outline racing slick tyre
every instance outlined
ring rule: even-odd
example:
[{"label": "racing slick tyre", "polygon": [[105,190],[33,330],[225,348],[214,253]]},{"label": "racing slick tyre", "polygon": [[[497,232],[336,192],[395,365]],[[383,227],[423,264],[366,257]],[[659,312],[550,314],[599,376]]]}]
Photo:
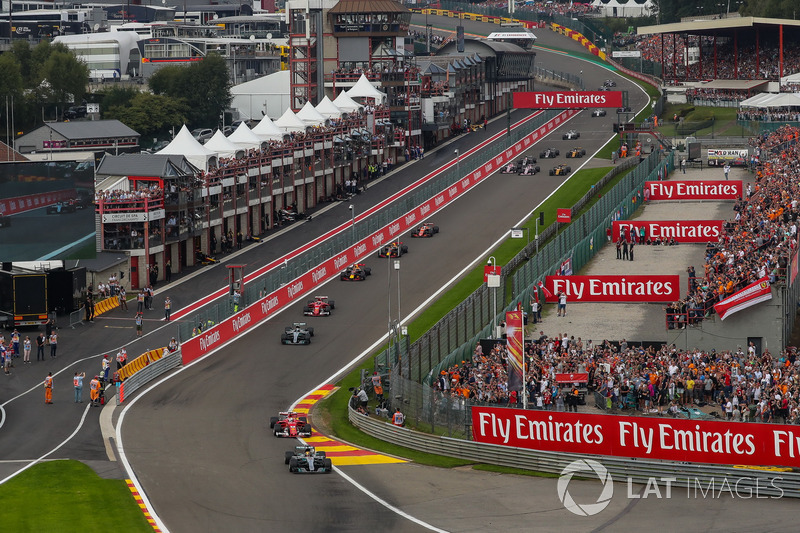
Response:
[{"label": "racing slick tyre", "polygon": [[434,226],[433,229],[433,233],[435,234],[439,233],[439,228],[438,226]]},{"label": "racing slick tyre", "polygon": [[566,171],[567,173],[571,172],[571,167],[569,166],[566,167]]},{"label": "racing slick tyre", "polygon": [[554,176],[555,175],[555,171],[551,169],[549,172],[550,177],[551,176]]},{"label": "racing slick tyre", "polygon": [[278,417],[271,417],[270,420],[269,425],[270,429],[274,429],[275,424],[278,422]]},{"label": "racing slick tyre", "polygon": [[284,345],[289,343],[289,339],[288,335],[284,334],[281,337],[281,343],[284,344]]},{"label": "racing slick tyre", "polygon": [[314,328],[312,327],[308,327],[307,330],[309,334],[310,337],[313,337],[314,335]]},{"label": "racing slick tyre", "polygon": [[537,173],[541,172],[541,168],[538,166],[535,167],[535,172]]},{"label": "racing slick tyre", "polygon": [[334,310],[335,308],[335,301],[331,300],[329,300],[328,303],[330,307],[331,310]]},{"label": "racing slick tyre", "polygon": [[293,473],[298,471],[298,461],[296,457],[292,456],[289,460],[288,465],[289,463],[289,472]]},{"label": "racing slick tyre", "polygon": [[293,452],[291,451],[286,451],[285,454],[285,464],[290,464],[290,461],[293,456]]},{"label": "racing slick tyre", "polygon": [[586,150],[584,149],[582,149],[580,153],[581,153],[581,156],[585,156],[586,154]]},{"label": "racing slick tyre", "polygon": [[363,269],[365,276],[367,276],[371,275],[371,268],[367,268],[369,267]]},{"label": "racing slick tyre", "polygon": [[307,424],[308,422],[308,421],[307,417],[298,417],[298,420],[304,424]]},{"label": "racing slick tyre", "polygon": [[560,150],[556,149],[555,151],[555,155],[558,156],[560,155]]},{"label": "racing slick tyre", "polygon": [[567,152],[566,157],[567,158],[571,158],[573,157],[573,153],[571,152]]},{"label": "racing slick tyre", "polygon": [[408,249],[407,245],[403,245],[401,248],[401,251],[403,254],[408,253]]},{"label": "racing slick tyre", "polygon": [[303,309],[303,313],[309,313],[310,311],[310,307],[308,306],[304,306]]},{"label": "racing slick tyre", "polygon": [[325,469],[325,473],[331,473],[332,471],[332,460],[328,458],[325,458],[323,462],[323,466]]},{"label": "racing slick tyre", "polygon": [[326,452],[322,451],[318,451],[317,454],[319,456],[323,458],[324,460],[326,457]]}]

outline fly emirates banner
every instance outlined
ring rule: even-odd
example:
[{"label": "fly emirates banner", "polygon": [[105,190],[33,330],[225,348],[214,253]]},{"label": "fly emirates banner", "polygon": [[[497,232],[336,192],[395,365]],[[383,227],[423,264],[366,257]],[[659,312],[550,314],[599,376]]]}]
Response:
[{"label": "fly emirates banner", "polygon": [[679,275],[640,275],[618,276],[612,275],[582,276],[572,275],[570,276],[546,276],[545,286],[549,292],[545,293],[547,302],[558,302],[558,292],[566,293],[568,302],[673,302],[680,299]]},{"label": "fly emirates banner", "polygon": [[649,190],[649,200],[736,200],[742,198],[742,182],[737,180],[726,181],[728,180],[712,181],[706,180],[684,181],[668,181],[645,181],[645,188]]},{"label": "fly emirates banner", "polygon": [[546,451],[704,463],[800,467],[800,429],[796,426],[769,424],[747,424],[710,421],[583,414],[534,410],[484,407],[472,407],[473,434],[475,442]]}]

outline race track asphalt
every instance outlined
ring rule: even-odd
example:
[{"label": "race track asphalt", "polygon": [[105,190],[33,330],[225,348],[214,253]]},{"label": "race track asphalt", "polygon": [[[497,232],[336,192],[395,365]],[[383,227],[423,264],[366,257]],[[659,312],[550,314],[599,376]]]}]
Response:
[{"label": "race track asphalt", "polygon": [[[123,442],[126,453],[156,512],[172,531],[268,531],[292,529],[299,531],[407,531],[419,528],[380,506],[337,476],[290,476],[282,460],[284,451],[293,447],[295,441],[272,438],[267,429],[267,419],[315,387],[383,335],[387,328],[389,294],[394,309],[396,289],[393,271],[390,289],[385,260],[374,258],[367,261],[374,274],[363,283],[331,282],[319,291],[336,300],[336,309],[329,318],[305,319],[315,327],[315,341],[309,346],[281,346],[278,341],[283,327],[302,318],[301,303],[293,306],[202,362],[192,366],[141,397],[127,413],[123,427]],[[549,177],[546,173],[535,176],[495,175],[433,218],[442,231],[433,239],[406,239],[410,252],[401,259],[402,308],[404,316],[539,204],[564,178]],[[532,149],[537,154],[542,145],[554,146],[563,151],[579,143],[591,153],[611,137],[612,118],[594,119],[583,113]],[[481,139],[482,131],[460,138],[437,153],[431,153],[403,173],[403,181],[429,171],[448,160],[456,146],[463,152],[468,144]],[[580,143],[559,140],[561,131],[574,127],[582,132]],[[383,492],[393,480],[370,477],[370,489]],[[562,67],[588,70],[585,63],[560,56]],[[498,120],[490,126],[490,132],[501,130],[506,120]],[[631,88],[641,107],[646,101],[644,94]],[[596,75],[598,85],[609,75],[603,70]],[[297,228],[296,245],[303,243],[302,228]],[[401,493],[413,494],[415,487],[403,485]],[[347,472],[370,469],[374,467],[347,467]],[[348,213],[345,205],[338,210],[340,219]],[[563,155],[547,164],[566,161]]]},{"label": "race track asphalt", "polygon": [[93,237],[87,241],[78,242],[95,231],[95,216],[92,209],[82,209],[72,213],[46,214],[46,208],[40,208],[9,216],[12,226],[0,228],[0,250],[2,250],[2,261],[14,262],[21,261],[35,261],[65,247],[69,250],[63,250],[57,257],[65,257],[71,249],[95,242]]}]

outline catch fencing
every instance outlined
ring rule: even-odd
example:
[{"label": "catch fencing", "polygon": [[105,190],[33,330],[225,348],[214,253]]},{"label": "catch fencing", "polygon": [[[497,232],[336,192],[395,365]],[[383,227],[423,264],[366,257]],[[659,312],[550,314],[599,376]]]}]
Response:
[{"label": "catch fencing", "polygon": [[[252,281],[246,282],[238,307],[240,311],[265,295],[273,292],[344,250],[386,226],[392,221],[417,207],[435,195],[440,193],[506,150],[559,114],[562,110],[547,110],[512,129],[510,135],[504,134],[483,148],[471,154],[460,156],[457,164],[367,218],[357,221],[351,229],[345,230]],[[202,330],[208,329],[235,314],[235,307],[231,297],[224,297],[177,324],[180,343],[188,340]]]},{"label": "catch fencing", "polygon": [[[420,383],[430,383],[440,369],[451,366],[459,361],[471,359],[472,351],[478,339],[494,337],[493,324],[501,322],[505,311],[520,302],[527,306],[532,294],[532,284],[561,266],[565,260],[570,259],[573,271],[577,271],[589,261],[606,241],[606,228],[610,227],[612,218],[626,219],[639,205],[645,180],[656,179],[672,168],[672,158],[661,161],[659,152],[654,152],[642,160],[631,158],[624,160],[605,176],[571,208],[576,214],[597,197],[597,201],[589,210],[563,229],[558,228],[559,224],[551,224],[540,233],[538,241],[531,242],[502,268],[500,286],[494,290],[483,284],[418,339],[409,346],[407,352],[399,353],[396,349],[382,351],[375,357],[375,370],[383,374],[401,362],[400,375]],[[629,173],[607,193],[600,196],[597,192],[621,173],[632,169]],[[538,242],[547,242],[537,252]]]}]

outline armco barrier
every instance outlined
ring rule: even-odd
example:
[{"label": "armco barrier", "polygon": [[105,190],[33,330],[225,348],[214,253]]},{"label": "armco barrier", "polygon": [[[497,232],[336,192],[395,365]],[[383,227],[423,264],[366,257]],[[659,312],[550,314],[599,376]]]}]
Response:
[{"label": "armco barrier", "polygon": [[181,351],[180,349],[172,353],[168,353],[159,359],[146,366],[134,374],[128,379],[117,386],[118,403],[122,403],[128,396],[150,381],[181,364]]},{"label": "armco barrier", "polygon": [[439,193],[377,231],[261,299],[210,329],[182,343],[183,365],[187,364],[261,322],[273,314],[337,275],[347,265],[357,262],[446,206],[484,180],[508,162],[513,160],[538,140],[551,132],[579,111],[571,109],[564,111],[504,151],[483,164],[446,190]]},{"label": "armco barrier", "polygon": [[349,408],[349,421],[365,433],[380,440],[419,451],[502,466],[560,474],[567,465],[577,459],[591,459],[600,462],[617,482],[629,479],[634,483],[647,484],[651,478],[662,479],[671,478],[672,486],[701,488],[707,493],[713,488],[712,494],[727,494],[735,488],[738,494],[757,493],[762,497],[785,497],[800,498],[800,473],[737,468],[730,466],[643,460],[605,456],[572,454],[524,449],[437,436],[397,427],[385,421],[365,416]]},{"label": "armco barrier", "polygon": [[118,371],[119,379],[122,380],[127,380],[135,374],[157,360],[161,359],[163,354],[166,350],[166,348],[157,348],[159,349],[150,350],[130,361]]}]

